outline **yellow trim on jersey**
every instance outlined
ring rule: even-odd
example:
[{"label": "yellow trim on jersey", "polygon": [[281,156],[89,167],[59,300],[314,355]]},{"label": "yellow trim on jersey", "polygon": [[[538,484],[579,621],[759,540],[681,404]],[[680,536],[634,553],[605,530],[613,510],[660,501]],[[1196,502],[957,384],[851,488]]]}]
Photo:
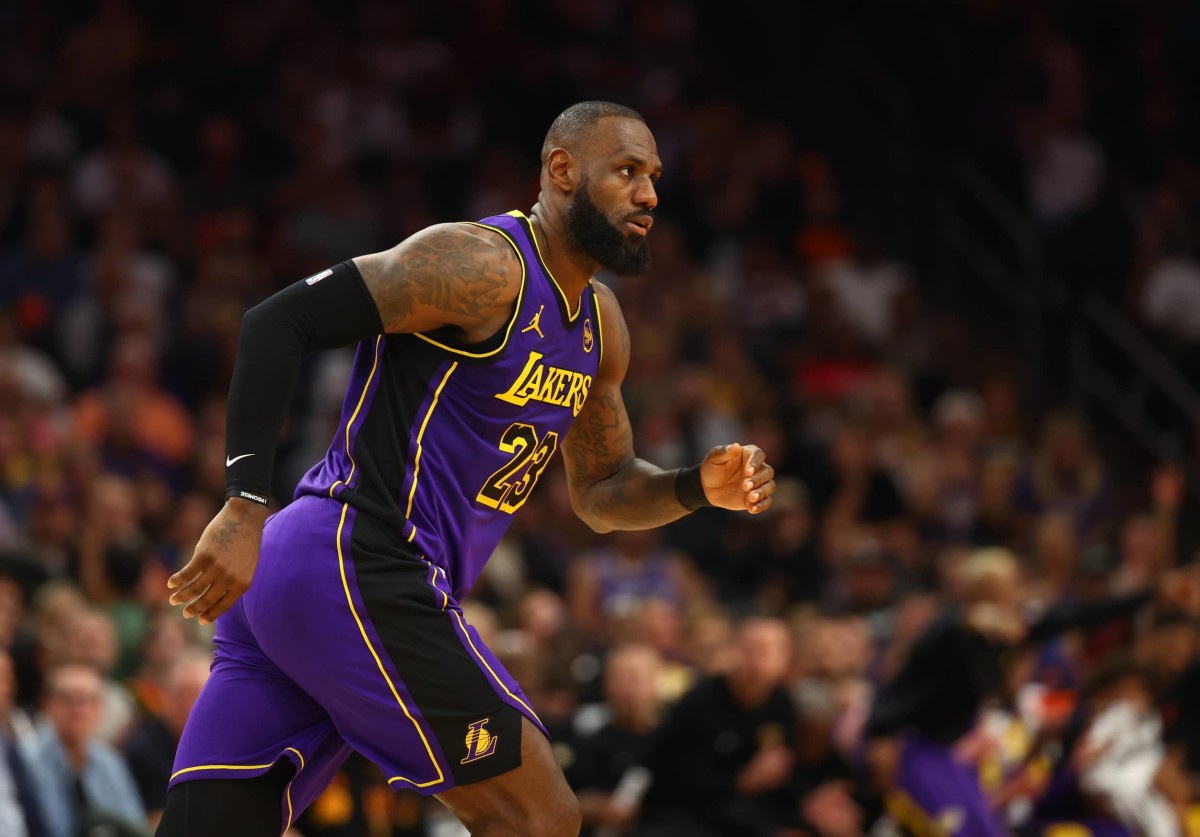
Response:
[{"label": "yellow trim on jersey", "polygon": [[917,837],[940,837],[944,830],[940,828],[934,819],[914,800],[902,790],[894,789],[886,792],[884,801],[887,812],[904,828],[910,831]]},{"label": "yellow trim on jersey", "polygon": [[440,342],[422,333],[414,332],[413,336],[444,350],[462,356],[478,359],[492,357],[501,351],[507,344],[513,328],[519,316],[523,300],[528,272],[526,261],[519,247],[513,238],[504,229],[477,222],[464,222],[499,233],[508,241],[516,253],[520,261],[522,269],[522,276],[518,295],[512,316],[509,321],[505,331],[504,339],[499,346],[487,352],[479,353],[453,347]]},{"label": "yellow trim on jersey", "polygon": [[[438,572],[441,568],[429,561],[424,555],[420,557],[430,568],[430,574],[426,582],[438,592],[442,593],[443,602],[440,610],[445,611],[448,605],[449,598],[447,593],[437,588],[435,581]],[[441,570],[443,577],[445,577],[445,571]],[[447,585],[449,583],[447,578]]]},{"label": "yellow trim on jersey", "polygon": [[458,622],[471,649],[496,682],[500,685],[509,696],[523,707],[540,723],[540,719],[531,707],[512,692],[504,681],[497,675],[488,662],[478,650],[472,640],[460,611],[456,610],[451,610]]},{"label": "yellow trim on jersey", "polygon": [[411,528],[408,540],[411,544],[415,536],[416,529],[410,518],[413,506],[419,473],[423,436],[430,419],[437,405],[442,391],[451,375],[459,365],[456,360],[450,365],[435,392],[432,401],[419,429],[416,441],[416,452],[414,456],[414,465],[412,482],[406,508],[405,517],[410,523]]},{"label": "yellow trim on jersey", "polygon": [[595,338],[598,345],[598,364],[597,369],[599,370],[603,362],[604,344],[602,323],[601,306],[599,295],[593,284],[591,288],[592,292],[593,305],[596,321]]},{"label": "yellow trim on jersey", "polygon": [[[221,764],[201,765],[180,769],[171,775],[169,781],[174,781],[175,778],[188,773],[204,770],[264,770],[273,767],[279,760],[278,758],[271,763],[256,765],[225,765]],[[285,792],[289,813],[289,820],[283,831],[290,827],[292,807],[290,797],[290,787],[295,778],[295,774],[288,784]],[[300,761],[299,769],[296,775],[304,769],[305,763],[304,757],[300,751],[292,747],[286,747],[282,753],[292,752],[296,754]]]},{"label": "yellow trim on jersey", "polygon": [[575,310],[572,314],[569,300],[546,263],[531,222],[520,210],[513,210],[506,214],[525,220],[529,227],[529,232],[541,266],[562,301],[567,313],[569,321],[573,323],[577,320],[582,309],[582,295],[576,302]]},{"label": "yellow trim on jersey", "polygon": [[170,776],[170,782],[179,776],[188,773],[203,770],[253,770],[266,769],[273,766],[275,762],[257,765],[225,765],[221,764],[205,765],[201,765],[182,769],[177,771]]},{"label": "yellow trim on jersey", "polygon": [[298,769],[288,782],[285,792],[285,798],[287,803],[288,813],[288,818],[281,835],[289,829],[292,823],[294,815],[290,792],[292,784],[305,767],[305,761],[301,752],[295,748],[290,747],[285,749],[285,752],[294,752],[300,760],[300,764]]},{"label": "yellow trim on jersey", "polygon": [[391,692],[405,715],[415,728],[437,773],[437,779],[422,783],[399,776],[391,778],[387,782],[400,781],[406,782],[416,788],[423,788],[438,784],[446,780],[440,766],[431,748],[423,730],[411,714],[386,671],[380,658],[367,635],[353,602],[345,571],[342,543],[342,535],[349,505],[344,503],[337,531],[336,542],[341,579],[349,608],[359,629],[361,635]]},{"label": "yellow trim on jersey", "polygon": [[384,335],[379,335],[376,339],[374,350],[374,359],[372,368],[359,399],[346,428],[346,451],[352,465],[351,470],[345,481],[339,480],[333,484],[329,490],[329,496],[333,498],[333,493],[337,486],[344,483],[349,487],[356,468],[356,461],[352,455],[350,436],[353,425],[362,407],[377,369],[380,352],[380,344]]}]

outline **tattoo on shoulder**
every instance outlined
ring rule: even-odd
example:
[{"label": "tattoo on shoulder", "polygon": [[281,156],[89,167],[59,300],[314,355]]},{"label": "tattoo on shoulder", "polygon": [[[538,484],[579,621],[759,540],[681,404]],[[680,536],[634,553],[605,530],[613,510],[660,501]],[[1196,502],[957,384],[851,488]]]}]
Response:
[{"label": "tattoo on shoulder", "polygon": [[505,312],[515,297],[519,264],[518,256],[506,242],[492,242],[471,231],[448,226],[428,230],[411,238],[389,251],[362,260],[357,264],[379,309],[387,331],[421,330],[431,327],[422,320],[442,315],[439,325],[450,324],[469,329]]}]

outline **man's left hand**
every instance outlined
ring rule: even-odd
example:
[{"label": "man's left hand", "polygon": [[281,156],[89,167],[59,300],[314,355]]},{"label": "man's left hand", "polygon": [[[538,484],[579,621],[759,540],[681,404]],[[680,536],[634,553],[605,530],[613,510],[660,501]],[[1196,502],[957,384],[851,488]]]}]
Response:
[{"label": "man's left hand", "polygon": [[754,515],[770,509],[772,502],[771,496],[775,491],[774,470],[765,460],[765,453],[757,446],[734,443],[711,449],[700,466],[700,477],[707,498],[714,506],[737,511],[745,510]]}]

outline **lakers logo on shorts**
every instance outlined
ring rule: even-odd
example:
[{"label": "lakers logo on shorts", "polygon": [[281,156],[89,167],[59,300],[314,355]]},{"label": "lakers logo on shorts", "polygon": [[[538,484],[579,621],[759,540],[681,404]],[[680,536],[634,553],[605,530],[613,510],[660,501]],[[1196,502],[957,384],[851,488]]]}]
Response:
[{"label": "lakers logo on shorts", "polygon": [[594,343],[594,338],[590,318],[586,318],[583,325],[583,348],[585,352],[590,353],[592,350]]},{"label": "lakers logo on shorts", "polygon": [[466,764],[493,755],[498,744],[499,737],[491,735],[485,726],[491,719],[485,718],[470,725],[465,740],[468,755],[459,763]]}]

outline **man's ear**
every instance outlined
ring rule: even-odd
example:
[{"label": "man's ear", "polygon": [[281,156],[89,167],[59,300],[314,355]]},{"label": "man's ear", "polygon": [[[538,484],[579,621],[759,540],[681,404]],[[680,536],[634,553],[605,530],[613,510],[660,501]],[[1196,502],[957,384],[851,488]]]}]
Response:
[{"label": "man's ear", "polygon": [[547,158],[546,169],[549,182],[565,194],[572,194],[577,187],[580,177],[580,170],[578,162],[570,152],[563,148],[557,147],[551,150]]}]

